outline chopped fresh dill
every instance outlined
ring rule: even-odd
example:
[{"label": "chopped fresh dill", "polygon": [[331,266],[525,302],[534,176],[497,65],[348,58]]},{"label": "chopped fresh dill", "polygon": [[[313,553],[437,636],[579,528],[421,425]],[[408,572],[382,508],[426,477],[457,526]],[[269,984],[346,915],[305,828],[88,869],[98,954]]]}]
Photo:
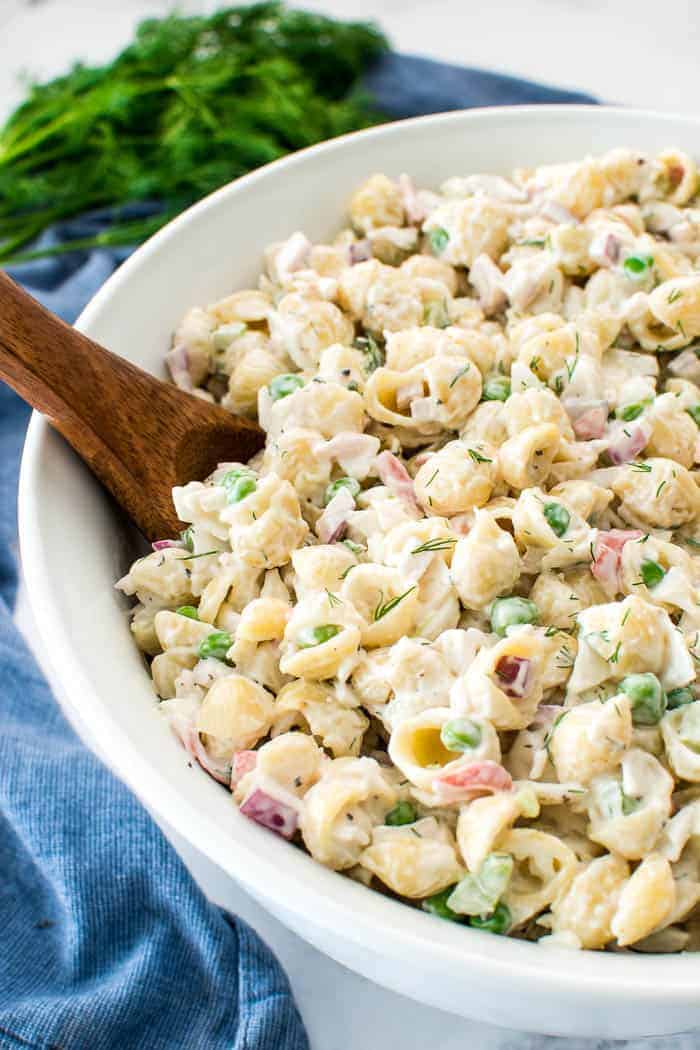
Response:
[{"label": "chopped fresh dill", "polygon": [[222,550],[212,550],[208,551],[195,554],[191,554],[187,556],[181,558],[175,559],[186,561],[192,560],[203,557],[222,553]]},{"label": "chopped fresh dill", "polygon": [[478,450],[472,448],[468,448],[468,453],[472,460],[477,464],[482,463],[490,463],[493,461],[491,459],[482,455]]},{"label": "chopped fresh dill", "polygon": [[468,362],[463,368],[456,373],[448,385],[448,389],[452,389],[455,385],[470,369],[470,365]]},{"label": "chopped fresh dill", "polygon": [[373,613],[373,621],[377,622],[398,606],[400,602],[404,600],[412,591],[416,590],[416,584],[409,588],[409,589],[385,603],[382,603],[382,595],[380,595],[380,599]]},{"label": "chopped fresh dill", "polygon": [[[341,22],[272,2],[220,10],[208,16],[170,16],[142,21],[131,43],[110,63],[97,68],[77,65],[59,78],[29,87],[28,96],[0,131],[0,259],[24,259],[99,246],[137,244],[188,205],[240,175],[298,149],[377,122],[381,117],[356,90],[363,72],[388,45],[381,32],[369,24]],[[122,210],[113,228],[72,242],[67,225],[58,244],[25,252],[20,250],[51,224],[108,205]]]},{"label": "chopped fresh dill", "polygon": [[427,541],[409,552],[413,555],[430,552],[440,551],[449,549],[457,543],[457,538],[441,537]]}]

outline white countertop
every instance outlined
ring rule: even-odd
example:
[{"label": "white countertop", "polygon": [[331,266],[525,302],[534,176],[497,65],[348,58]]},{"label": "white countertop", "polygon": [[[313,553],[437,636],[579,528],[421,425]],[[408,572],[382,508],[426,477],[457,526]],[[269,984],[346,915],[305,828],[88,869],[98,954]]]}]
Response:
[{"label": "white countertop", "polygon": [[[591,93],[609,101],[657,109],[696,112],[699,81],[700,18],[692,16],[695,0],[615,0],[491,0],[486,4],[455,0],[304,0],[298,5],[353,19],[373,17],[381,23],[397,49],[515,74]],[[210,897],[254,926],[277,954],[288,973],[315,1050],[462,1050],[613,1050],[610,1042],[560,1039],[522,1035],[469,1022],[417,1004],[354,975],[290,933],[209,862],[168,831],[185,862]],[[0,114],[6,112],[23,97],[19,75],[55,76],[76,58],[95,63],[108,59],[127,39],[140,17],[165,13],[175,5],[167,0],[0,0]],[[646,1050],[692,1050],[699,1044],[692,1036],[623,1045]],[[217,6],[205,0],[184,0],[176,6],[185,11],[202,11]],[[31,622],[25,596],[21,596],[17,620],[28,635]]]}]

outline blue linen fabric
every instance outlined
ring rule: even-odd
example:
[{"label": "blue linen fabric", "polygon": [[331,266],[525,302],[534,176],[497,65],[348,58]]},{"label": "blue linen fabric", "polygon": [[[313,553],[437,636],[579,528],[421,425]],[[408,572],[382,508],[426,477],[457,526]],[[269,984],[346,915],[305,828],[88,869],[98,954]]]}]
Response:
[{"label": "blue linen fabric", "polygon": [[[80,742],[64,718],[10,616],[16,592],[16,493],[19,456],[29,411],[7,388],[0,388],[0,1048],[35,1047],[51,1050],[154,1050],[179,1047],[197,1050],[307,1050],[308,1042],[285,977],[271,953],[245,924],[211,906],[140,803]],[[392,54],[383,57],[364,80],[378,107],[395,118],[480,105],[595,101],[589,97],[491,73],[448,66],[417,57]],[[129,253],[129,248],[104,248],[56,256],[8,268],[9,274],[64,320],[72,323],[86,302]],[[109,227],[118,213],[104,208],[46,231],[35,247],[47,247],[65,239],[87,237]],[[157,213],[158,202],[143,202],[118,210],[120,220]]]},{"label": "blue linen fabric", "polygon": [[17,469],[27,412],[7,387],[0,387],[0,1048],[71,1050],[308,1050],[308,1042],[286,978],[272,954],[249,927],[210,904],[144,808],[81,742],[63,716],[9,614],[16,587],[16,566],[13,556]]}]

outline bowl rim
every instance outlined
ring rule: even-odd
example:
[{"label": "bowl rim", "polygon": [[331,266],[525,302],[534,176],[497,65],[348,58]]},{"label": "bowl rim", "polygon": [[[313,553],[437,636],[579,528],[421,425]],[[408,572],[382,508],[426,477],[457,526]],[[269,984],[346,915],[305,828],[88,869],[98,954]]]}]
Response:
[{"label": "bowl rim", "polygon": [[[36,513],[41,497],[36,481],[50,428],[48,422],[35,412],[30,422],[22,457],[19,490],[19,525],[22,562],[29,601],[55,677],[62,685],[62,700],[79,722],[83,722],[120,777],[171,827],[236,880],[270,898],[280,886],[280,867],[285,871],[285,909],[369,951],[379,942],[383,953],[401,962],[416,957],[433,968],[478,966],[482,979],[514,977],[584,1001],[593,993],[598,999],[619,1001],[623,992],[629,1002],[644,995],[669,1004],[697,1001],[700,953],[656,956],[568,950],[502,938],[442,921],[358,884],[323,867],[303,852],[254,825],[222,828],[149,763],[147,755],[134,746],[94,689],[71,642],[69,626],[60,621],[51,592],[47,558]],[[172,220],[135,251],[101,287],[77,319],[76,328],[88,334],[105,303],[120,294],[121,286],[153,256],[166,249],[183,229],[228,199],[279,173],[293,171],[321,153],[339,152],[378,137],[393,137],[416,125],[463,124],[531,120],[542,122],[565,114],[573,119],[594,115],[603,122],[666,121],[700,129],[700,117],[649,110],[589,105],[532,105],[478,108],[427,115],[388,123],[335,138],[278,159],[216,190]],[[671,981],[660,985],[660,964]]]}]

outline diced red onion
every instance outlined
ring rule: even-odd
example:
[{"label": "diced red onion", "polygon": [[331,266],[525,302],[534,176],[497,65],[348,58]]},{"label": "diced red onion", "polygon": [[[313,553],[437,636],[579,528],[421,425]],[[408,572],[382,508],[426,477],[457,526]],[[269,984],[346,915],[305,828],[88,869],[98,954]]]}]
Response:
[{"label": "diced red onion", "polygon": [[620,589],[620,570],[622,550],[626,542],[640,538],[644,534],[639,530],[612,530],[598,532],[593,548],[594,559],[591,566],[591,573],[598,581],[609,589],[614,587],[615,593]]},{"label": "diced red onion", "polygon": [[218,762],[209,755],[201,741],[199,733],[191,717],[180,714],[170,716],[169,721],[172,729],[185,749],[213,779],[223,784],[229,784],[231,773],[230,765],[224,762]]},{"label": "diced red onion", "polygon": [[576,438],[582,441],[597,439],[602,437],[606,428],[608,413],[608,402],[603,400],[571,397],[562,402],[571,422]]},{"label": "diced red onion", "polygon": [[182,345],[178,345],[165,354],[165,362],[174,383],[177,387],[188,392],[192,392],[193,386],[189,365],[189,361],[186,348]]},{"label": "diced red onion", "polygon": [[294,273],[307,266],[312,248],[312,244],[302,232],[295,232],[280,247],[275,257],[275,265],[279,279],[283,283]]},{"label": "diced red onion", "polygon": [[355,508],[355,500],[347,487],[342,486],[330,501],[316,523],[316,532],[322,543],[331,543],[341,539],[347,528],[348,516]]},{"label": "diced red onion", "polygon": [[531,682],[532,663],[529,659],[515,656],[505,655],[499,661],[495,670],[499,686],[506,695],[516,698],[521,698],[525,696]]},{"label": "diced red onion", "polygon": [[336,460],[345,472],[360,480],[366,477],[370,470],[381,444],[377,437],[367,434],[348,431],[339,433],[329,440],[317,442],[313,447],[314,454],[318,457],[325,457]]},{"label": "diced red onion", "polygon": [[231,781],[232,791],[242,779],[246,775],[256,767],[257,761],[257,753],[253,750],[242,750],[234,753],[232,762]]},{"label": "diced red onion", "polygon": [[589,255],[593,261],[603,266],[611,266],[619,260],[621,253],[622,247],[620,239],[614,234],[608,231],[602,230],[592,239],[589,248]]},{"label": "diced red onion", "polygon": [[373,254],[371,242],[366,238],[350,244],[348,250],[349,261],[351,266],[371,259]]},{"label": "diced red onion", "polygon": [[608,234],[605,241],[604,254],[607,259],[612,263],[617,262],[620,256],[621,248],[620,241],[612,234]]},{"label": "diced red onion", "polygon": [[260,789],[256,789],[245,799],[239,810],[247,817],[287,839],[292,839],[298,825],[298,816],[296,811],[290,806],[274,798]]},{"label": "diced red onion", "polygon": [[634,426],[624,426],[619,428],[614,438],[608,447],[607,452],[612,465],[621,465],[629,462],[634,459],[642,452],[646,445],[649,437],[648,431],[640,425]]},{"label": "diced red onion", "polygon": [[183,548],[185,544],[181,541],[169,540],[159,540],[154,542],[151,544],[153,551],[159,551],[171,548]]},{"label": "diced red onion", "polygon": [[491,760],[481,760],[474,762],[469,762],[460,768],[437,775],[432,782],[433,790],[441,801],[448,802],[468,801],[481,795],[503,791],[512,791],[513,782],[510,774],[502,765]]},{"label": "diced red onion", "polygon": [[223,784],[228,784],[230,781],[230,766],[225,762],[218,762],[209,755],[201,741],[199,733],[195,730],[193,737],[193,742],[192,753],[202,768],[214,779]]},{"label": "diced red onion", "polygon": [[386,449],[376,457],[375,463],[378,475],[383,484],[389,488],[394,494],[415,509],[418,508],[413,481],[405,467],[395,455]]},{"label": "diced red onion", "polygon": [[427,217],[427,213],[425,208],[419,198],[415,187],[411,178],[406,174],[401,174],[398,179],[398,184],[401,192],[404,209],[407,221],[412,225],[419,226]]},{"label": "diced red onion", "polygon": [[479,303],[486,316],[497,312],[506,304],[506,294],[503,284],[503,273],[491,258],[483,253],[476,258],[469,271],[469,280],[476,292],[479,299]]}]

